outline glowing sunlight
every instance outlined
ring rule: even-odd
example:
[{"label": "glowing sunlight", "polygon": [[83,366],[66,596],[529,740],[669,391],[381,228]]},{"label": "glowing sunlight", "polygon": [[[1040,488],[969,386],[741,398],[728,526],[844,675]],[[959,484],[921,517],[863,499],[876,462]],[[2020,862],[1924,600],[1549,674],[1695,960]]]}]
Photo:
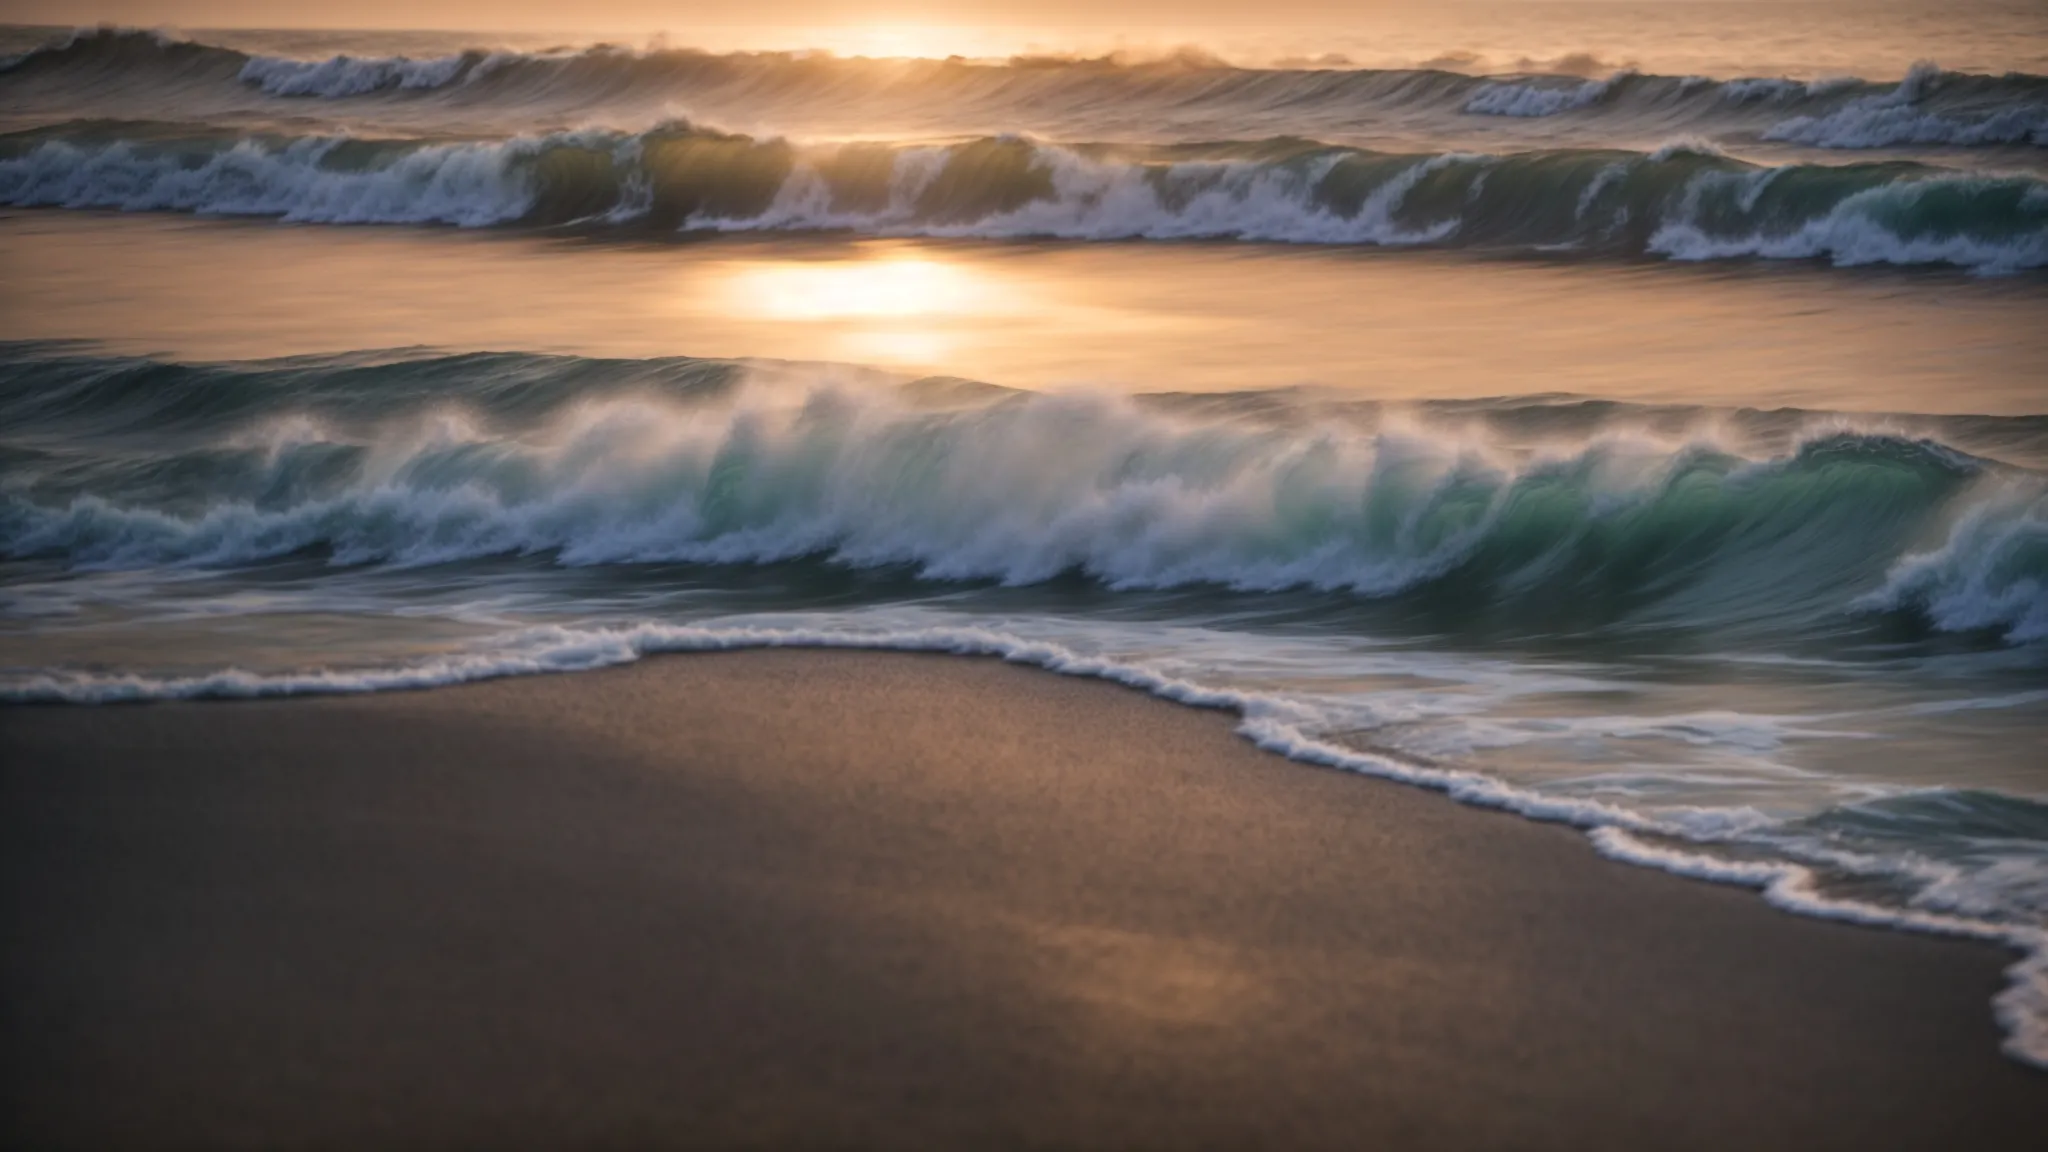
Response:
[{"label": "glowing sunlight", "polygon": [[921,258],[888,258],[877,260],[847,260],[805,264],[763,262],[738,265],[725,284],[733,311],[764,318],[803,321],[922,317],[952,317],[1010,310],[1015,301],[987,280],[953,264]]}]

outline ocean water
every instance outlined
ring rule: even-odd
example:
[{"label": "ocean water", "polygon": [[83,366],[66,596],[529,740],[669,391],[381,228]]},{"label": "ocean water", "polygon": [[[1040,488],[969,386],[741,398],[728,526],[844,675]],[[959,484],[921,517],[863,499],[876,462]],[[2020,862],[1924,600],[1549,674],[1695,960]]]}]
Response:
[{"label": "ocean water", "polygon": [[1027,57],[862,58],[774,40],[624,45],[460,34],[5,29],[0,47],[0,695],[16,706],[403,690],[494,676],[584,670],[666,651],[825,644],[996,655],[1242,713],[1244,735],[1270,750],[1580,827],[1613,858],[1755,888],[1790,912],[2009,942],[2017,959],[1994,1011],[2015,1059],[2048,1066],[2048,288],[2048,25],[2040,7],[1529,6],[1493,21],[1434,16],[1145,52],[1075,38]]}]

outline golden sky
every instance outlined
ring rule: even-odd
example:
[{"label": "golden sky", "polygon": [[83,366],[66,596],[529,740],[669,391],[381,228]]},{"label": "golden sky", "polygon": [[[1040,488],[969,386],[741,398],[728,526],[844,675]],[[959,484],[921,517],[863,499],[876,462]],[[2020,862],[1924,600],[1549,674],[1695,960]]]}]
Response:
[{"label": "golden sky", "polygon": [[1368,0],[1158,0],[844,0],[577,0],[302,0],[15,0],[5,5],[6,20],[71,25],[105,22],[139,26],[224,27],[357,27],[564,31],[590,29],[685,32],[693,26],[828,24],[1056,25],[1215,26],[1248,23],[1327,23],[1380,3]]}]

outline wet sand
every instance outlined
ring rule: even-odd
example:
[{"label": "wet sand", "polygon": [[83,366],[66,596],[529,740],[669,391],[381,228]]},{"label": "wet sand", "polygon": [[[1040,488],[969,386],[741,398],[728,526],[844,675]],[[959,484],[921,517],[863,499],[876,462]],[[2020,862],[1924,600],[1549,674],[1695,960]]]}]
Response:
[{"label": "wet sand", "polygon": [[0,711],[2,1145],[43,1148],[831,1146],[835,1147],[1838,1148],[2033,1147],[2048,1126],[2048,1077],[2000,1057],[1989,1002],[2011,957],[1995,947],[1804,920],[1768,909],[1755,895],[1605,862],[1573,831],[1464,808],[1433,794],[1280,761],[1233,737],[1230,717],[984,659],[787,651],[661,658],[620,669],[371,697]]}]

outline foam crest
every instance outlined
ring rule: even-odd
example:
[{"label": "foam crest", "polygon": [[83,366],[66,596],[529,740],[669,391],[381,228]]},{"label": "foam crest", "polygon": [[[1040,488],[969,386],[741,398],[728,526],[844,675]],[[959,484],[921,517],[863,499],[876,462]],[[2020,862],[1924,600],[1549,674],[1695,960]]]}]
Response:
[{"label": "foam crest", "polygon": [[[1851,189],[1807,218],[1787,223],[1772,210],[1772,202],[1800,195],[1785,178],[1799,170],[1779,168],[1744,172],[1710,171],[1693,178],[1678,206],[1646,241],[1647,251],[1685,261],[1759,257],[1778,259],[1823,259],[1834,265],[1945,265],[1967,268],[1983,274],[2001,274],[2048,265],[2048,198],[2038,197],[2032,180],[1983,176],[1964,176],[1888,181]],[[1932,221],[1965,209],[1971,202],[2011,204],[2010,224],[1983,231],[1918,226],[1917,219]]]},{"label": "foam crest", "polygon": [[2048,146],[2048,98],[2002,104],[1971,100],[1954,109],[1934,110],[1928,103],[1946,87],[1974,79],[1947,73],[1931,62],[1921,62],[1889,92],[1860,97],[1826,112],[1793,117],[1770,126],[1762,138],[1829,148],[1859,149],[1909,145],[1970,146],[2005,145]]},{"label": "foam crest", "polygon": [[352,168],[329,162],[347,142],[339,138],[311,138],[275,144],[249,139],[203,154],[195,165],[183,154],[120,142],[94,147],[59,141],[44,142],[25,155],[0,160],[0,200],[13,205],[193,212],[276,217],[289,222],[491,225],[517,220],[530,209],[533,194],[513,165],[537,147],[535,143],[427,145],[409,149],[374,167]]},{"label": "foam crest", "polygon": [[1528,118],[1546,117],[1591,106],[1601,101],[1620,84],[1634,76],[1634,72],[1622,71],[1602,80],[1590,80],[1570,86],[1534,81],[1512,83],[1494,82],[1481,87],[1463,106],[1463,111],[1470,114]]},{"label": "foam crest", "polygon": [[1977,175],[1903,165],[1753,167],[1691,138],[1639,155],[1563,150],[1514,154],[1384,154],[1288,139],[1159,151],[1142,146],[1061,145],[1012,135],[949,145],[792,144],[669,124],[638,134],[590,131],[461,143],[144,134],[108,139],[105,125],[33,130],[0,154],[0,203],[269,216],[324,223],[570,224],[656,230],[850,230],[873,235],[1100,240],[1215,238],[1262,242],[1581,250],[1693,260],[1753,257],[1824,259],[1842,265],[1942,263],[1995,274],[2048,265],[2048,193],[2035,177]]},{"label": "foam crest", "polygon": [[1993,491],[1961,515],[1939,548],[1905,557],[1892,567],[1884,586],[1860,602],[1873,610],[1917,610],[1943,631],[1992,631],[2013,643],[2048,640],[2048,490],[2031,478],[2003,478]]},{"label": "foam crest", "polygon": [[938,149],[910,149],[896,158],[885,204],[848,211],[818,168],[800,167],[777,200],[760,217],[692,221],[724,230],[849,229],[881,234],[995,238],[1050,237],[1079,240],[1224,239],[1292,243],[1409,245],[1440,241],[1455,231],[1456,221],[1409,225],[1398,218],[1408,195],[1430,174],[1482,158],[1453,155],[1401,159],[1353,208],[1331,205],[1318,191],[1344,157],[1330,154],[1290,165],[1224,160],[1154,165],[1099,158],[1054,145],[1017,141],[1006,146],[1029,150],[1026,170],[1013,194],[974,195],[987,213],[947,203],[949,188],[933,190],[961,158]]},{"label": "foam crest", "polygon": [[[1578,54],[1548,63],[1522,59],[1514,76],[1468,76],[1473,60],[1448,56],[1412,68],[1242,67],[1196,51],[1156,58],[866,59],[797,52],[718,53],[663,46],[637,50],[604,44],[529,52],[482,48],[428,56],[339,55],[298,60],[116,28],[72,33],[0,64],[0,81],[32,75],[40,114],[60,115],[80,97],[136,118],[169,119],[291,99],[293,118],[322,116],[306,103],[368,101],[424,124],[442,110],[469,124],[481,117],[509,136],[563,123],[641,123],[657,110],[689,106],[730,122],[844,134],[887,125],[942,139],[1004,125],[1067,138],[1128,138],[1137,130],[1160,142],[1226,139],[1251,131],[1356,136],[1363,126],[1469,134],[1469,116],[1540,120],[1565,116],[1589,143],[1680,133],[1731,142],[1764,139],[1831,148],[2043,146],[2048,82],[2038,75],[1961,75],[1923,63],[1897,83],[1843,77],[1812,81],[1639,74]],[[1530,143],[1550,143],[1557,126],[1545,125]]]},{"label": "foam crest", "polygon": [[315,62],[271,57],[253,57],[241,68],[239,79],[275,96],[341,98],[390,89],[409,90],[437,89],[452,83],[481,61],[475,54],[461,54],[417,60],[404,57],[364,58],[341,55]]},{"label": "foam crest", "polygon": [[1782,102],[1814,97],[1824,97],[1864,87],[1867,82],[1852,76],[1836,76],[1809,81],[1762,77],[1735,79],[1716,85],[1722,100],[1734,104],[1757,102]]}]

